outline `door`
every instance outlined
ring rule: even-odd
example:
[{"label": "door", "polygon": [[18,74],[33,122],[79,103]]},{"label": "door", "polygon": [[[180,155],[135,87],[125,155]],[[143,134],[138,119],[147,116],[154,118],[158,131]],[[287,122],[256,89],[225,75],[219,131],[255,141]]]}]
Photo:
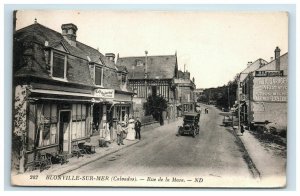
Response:
[{"label": "door", "polygon": [[70,115],[70,111],[60,111],[59,131],[59,142],[60,152],[64,152],[69,153],[70,149]]}]

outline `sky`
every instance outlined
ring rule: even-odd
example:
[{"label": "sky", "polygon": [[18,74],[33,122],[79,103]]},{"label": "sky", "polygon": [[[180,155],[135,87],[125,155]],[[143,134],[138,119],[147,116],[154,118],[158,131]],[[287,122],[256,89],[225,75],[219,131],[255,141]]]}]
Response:
[{"label": "sky", "polygon": [[179,68],[182,71],[185,63],[187,69],[195,79],[196,88],[207,88],[221,86],[226,84],[234,78],[236,74],[246,68],[249,61],[253,62],[259,58],[262,58],[269,62],[274,55],[274,51],[277,45],[281,50],[281,54],[288,52],[288,14],[285,12],[200,12],[174,11],[170,12],[162,11],[62,11],[28,10],[17,12],[17,19],[16,30],[34,23],[36,17],[37,22],[61,33],[61,25],[67,23],[73,23],[78,27],[77,36],[77,40],[99,50],[103,54],[112,52],[121,57],[132,56],[144,56],[147,49],[149,56],[154,55],[171,55],[177,53]]}]

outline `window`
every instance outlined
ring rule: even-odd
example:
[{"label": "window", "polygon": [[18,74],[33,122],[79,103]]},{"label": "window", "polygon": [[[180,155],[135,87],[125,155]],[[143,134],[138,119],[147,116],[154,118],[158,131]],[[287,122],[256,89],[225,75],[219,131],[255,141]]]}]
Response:
[{"label": "window", "polygon": [[103,69],[104,68],[100,67],[95,66],[95,78],[94,76],[95,80],[95,84],[101,86],[102,86],[103,74]]},{"label": "window", "polygon": [[66,56],[60,53],[54,52],[52,54],[52,77],[53,77],[61,79],[66,79]]},{"label": "window", "polygon": [[152,86],[152,96],[157,96],[157,87],[156,86]]},{"label": "window", "polygon": [[129,115],[129,106],[123,106],[117,105],[119,106],[115,106],[115,109],[114,118],[118,119],[120,121],[125,121],[130,119],[128,119]]},{"label": "window", "polygon": [[87,136],[86,127],[87,109],[86,105],[84,104],[72,104],[72,140],[77,139],[83,138]]},{"label": "window", "polygon": [[38,146],[41,147],[58,143],[57,134],[58,133],[57,128],[57,105],[55,104],[38,104],[37,107],[37,123],[38,121],[36,140],[38,140]]},{"label": "window", "polygon": [[126,82],[126,74],[122,74],[122,84],[125,84]]},{"label": "window", "polygon": [[144,64],[142,60],[136,60],[136,66],[144,66]]}]

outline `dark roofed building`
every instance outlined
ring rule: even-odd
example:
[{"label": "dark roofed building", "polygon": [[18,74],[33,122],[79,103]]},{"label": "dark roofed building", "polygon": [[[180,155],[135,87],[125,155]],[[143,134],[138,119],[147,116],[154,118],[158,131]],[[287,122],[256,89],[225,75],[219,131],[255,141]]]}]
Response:
[{"label": "dark roofed building", "polygon": [[15,157],[17,161],[24,160],[24,162],[19,162],[21,173],[26,168],[32,167],[39,153],[45,153],[72,154],[73,145],[79,142],[83,142],[92,136],[105,137],[104,130],[104,123],[110,123],[112,133],[116,125],[117,121],[123,121],[132,115],[132,99],[133,93],[127,85],[127,70],[116,67],[114,60],[114,54],[110,53],[104,55],[97,50],[80,42],[76,38],[77,26],[71,23],[62,25],[62,33],[57,32],[36,22],[34,24],[18,30],[14,34],[13,65],[15,95],[14,132],[16,136],[25,136],[24,145],[26,147],[23,158]]},{"label": "dark roofed building", "polygon": [[128,72],[128,78],[130,87],[137,93],[137,97],[147,98],[150,94],[154,95],[162,95],[167,101],[172,102],[174,101],[174,90],[171,88],[172,80],[177,77],[178,70],[177,59],[177,54],[173,55],[156,56],[132,57],[124,57],[118,58],[116,63],[118,67],[125,67]]},{"label": "dark roofed building", "polygon": [[[128,77],[129,85],[133,90],[136,94],[136,99],[142,99],[146,100],[149,95],[158,95],[162,96],[167,100],[168,104],[168,108],[166,114],[163,118],[174,119],[178,114],[178,107],[181,103],[179,99],[186,102],[190,102],[193,98],[187,95],[182,98],[181,93],[187,92],[184,90],[186,88],[194,90],[194,83],[190,80],[188,72],[184,73],[185,77],[189,78],[179,78],[179,75],[177,59],[177,54],[171,55],[147,56],[147,51],[145,56],[133,57],[124,57],[118,58],[116,62],[117,66],[123,66],[127,68],[128,72]],[[189,95],[193,93],[188,92]]]},{"label": "dark roofed building", "polygon": [[129,73],[128,75],[129,79],[144,79],[146,70],[147,69],[147,78],[150,79],[171,79],[177,76],[177,69],[178,71],[177,62],[177,56],[175,55],[164,55],[160,56],[147,56],[147,68],[146,67],[146,58],[145,56],[141,57],[128,57],[118,58],[117,61],[117,65],[125,66],[127,69]]}]

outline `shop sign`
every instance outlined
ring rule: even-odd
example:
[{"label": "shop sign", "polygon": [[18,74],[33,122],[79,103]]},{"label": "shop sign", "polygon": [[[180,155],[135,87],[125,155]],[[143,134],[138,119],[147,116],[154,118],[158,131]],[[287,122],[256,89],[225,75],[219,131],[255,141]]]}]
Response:
[{"label": "shop sign", "polygon": [[278,102],[286,102],[287,100],[287,95],[288,89],[287,78],[285,77],[265,77],[259,78],[259,77],[254,79],[253,92],[253,100],[256,101]]},{"label": "shop sign", "polygon": [[256,71],[255,74],[256,77],[272,77],[283,76],[283,70],[266,70],[264,71]]},{"label": "shop sign", "polygon": [[100,98],[112,99],[114,98],[115,90],[113,89],[95,89],[94,92],[94,96]]}]

